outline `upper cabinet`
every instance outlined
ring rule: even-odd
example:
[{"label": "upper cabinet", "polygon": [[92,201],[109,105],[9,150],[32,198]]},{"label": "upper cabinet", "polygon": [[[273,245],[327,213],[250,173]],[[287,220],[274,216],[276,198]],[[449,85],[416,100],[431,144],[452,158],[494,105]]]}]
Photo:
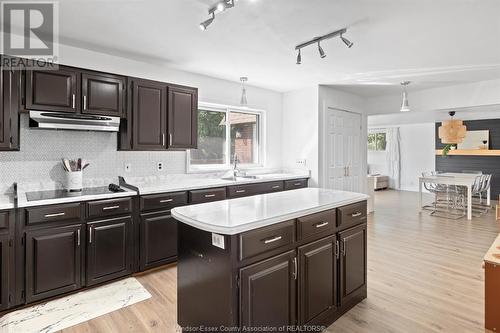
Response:
[{"label": "upper cabinet", "polygon": [[80,110],[80,74],[78,70],[61,66],[60,65],[58,70],[28,70],[26,74],[26,89],[25,106],[27,110],[36,110],[75,113]]},{"label": "upper cabinet", "polygon": [[107,115],[119,117],[123,115],[125,89],[126,85],[125,78],[112,75],[89,73],[82,73],[81,79],[82,85],[82,96],[83,98],[82,113],[87,114]]},{"label": "upper cabinet", "polygon": [[196,88],[192,88],[175,86],[170,86],[168,89],[168,118],[169,140],[169,148],[176,149],[180,149],[195,148],[197,145],[197,120],[198,98],[198,92]]},{"label": "upper cabinet", "polygon": [[120,149],[145,151],[152,150],[176,150],[197,148],[197,125],[198,91],[194,88],[153,81],[134,78],[129,78],[128,104],[129,104],[127,125],[122,126],[120,137]]},{"label": "upper cabinet", "polygon": [[57,70],[27,70],[26,73],[24,97],[24,108],[27,110],[34,110],[49,111],[111,116],[120,117],[124,115],[126,78],[110,74],[86,71],[75,68],[63,66],[59,65]]},{"label": "upper cabinet", "polygon": [[[19,150],[19,131],[18,94],[17,83],[21,73],[17,70],[12,70],[2,67],[0,69],[0,151],[13,150]],[[4,56],[0,56],[0,63],[4,65]]]}]

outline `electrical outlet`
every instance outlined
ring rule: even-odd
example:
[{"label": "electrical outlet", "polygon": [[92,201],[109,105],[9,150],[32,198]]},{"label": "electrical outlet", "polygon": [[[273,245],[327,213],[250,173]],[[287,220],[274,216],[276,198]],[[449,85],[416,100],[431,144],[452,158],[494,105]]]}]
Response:
[{"label": "electrical outlet", "polygon": [[297,159],[296,162],[297,165],[301,167],[305,167],[306,165],[306,159]]},{"label": "electrical outlet", "polygon": [[164,170],[163,166],[163,162],[158,162],[157,165],[157,171],[162,172]]},{"label": "electrical outlet", "polygon": [[132,171],[132,167],[131,163],[126,163],[125,166],[125,172],[130,173]]}]

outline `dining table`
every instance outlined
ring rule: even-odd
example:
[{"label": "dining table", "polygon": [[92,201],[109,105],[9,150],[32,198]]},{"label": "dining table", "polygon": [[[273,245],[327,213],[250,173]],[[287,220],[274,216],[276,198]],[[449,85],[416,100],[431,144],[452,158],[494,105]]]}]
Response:
[{"label": "dining table", "polygon": [[[467,190],[467,219],[472,221],[472,189],[476,181],[477,177],[481,176],[481,174],[473,173],[460,173],[447,172],[443,173],[438,173],[433,175],[423,176],[419,178],[419,205],[420,209],[423,209],[422,200],[423,202],[423,184],[426,183],[449,185],[464,186]],[[487,190],[487,198],[486,198],[488,207],[491,203],[491,186]]]}]

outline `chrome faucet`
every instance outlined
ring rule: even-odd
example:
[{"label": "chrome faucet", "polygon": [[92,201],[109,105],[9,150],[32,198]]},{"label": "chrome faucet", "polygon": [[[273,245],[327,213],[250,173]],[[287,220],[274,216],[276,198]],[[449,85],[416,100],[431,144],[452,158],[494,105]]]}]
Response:
[{"label": "chrome faucet", "polygon": [[233,157],[233,173],[235,177],[238,176],[239,171],[238,168],[238,164],[239,162],[237,154],[235,153]]}]

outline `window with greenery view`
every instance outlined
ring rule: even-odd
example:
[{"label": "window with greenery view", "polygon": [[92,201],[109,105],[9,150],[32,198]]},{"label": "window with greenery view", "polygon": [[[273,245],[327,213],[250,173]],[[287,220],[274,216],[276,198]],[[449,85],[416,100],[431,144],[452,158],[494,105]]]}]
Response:
[{"label": "window with greenery view", "polygon": [[228,109],[217,109],[203,108],[198,110],[198,149],[194,149],[190,150],[189,163],[191,169],[202,168],[210,169],[225,168],[229,168],[233,162],[235,153],[238,157],[239,163],[245,165],[256,165],[260,163],[259,159],[261,126],[261,113],[257,112],[250,112]]},{"label": "window with greenery view", "polygon": [[386,149],[386,133],[384,132],[373,132],[368,134],[368,150],[371,151],[385,151]]}]

